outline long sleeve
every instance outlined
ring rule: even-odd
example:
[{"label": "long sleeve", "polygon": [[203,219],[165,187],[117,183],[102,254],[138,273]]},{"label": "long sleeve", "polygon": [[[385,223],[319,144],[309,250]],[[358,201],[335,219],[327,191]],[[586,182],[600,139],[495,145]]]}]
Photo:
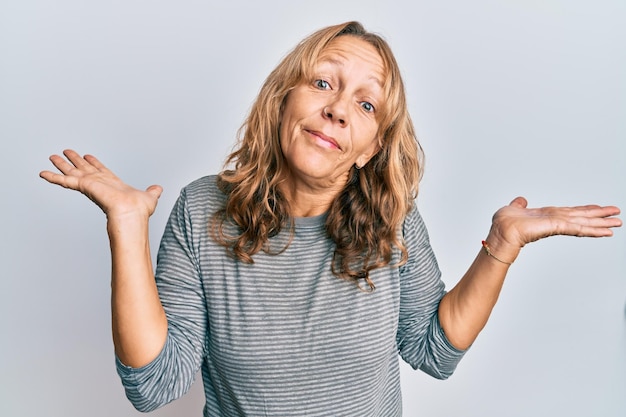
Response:
[{"label": "long sleeve", "polygon": [[168,319],[168,333],[166,342],[160,354],[149,364],[140,368],[133,368],[126,366],[116,359],[117,369],[129,399],[139,411],[151,411],[181,396],[188,391],[201,364],[205,353],[207,330],[207,313],[197,253],[198,244],[194,237],[185,191],[183,190],[172,211],[164,232],[157,259],[156,280],[160,298]]},{"label": "long sleeve", "polygon": [[407,263],[400,268],[401,286],[399,320],[397,343],[401,357],[415,369],[419,369],[436,378],[445,379],[452,374],[465,352],[457,349],[449,343],[438,320],[438,305],[445,292],[445,288],[437,262],[429,242],[428,233],[419,212],[415,208],[404,222],[403,233],[409,256]]}]

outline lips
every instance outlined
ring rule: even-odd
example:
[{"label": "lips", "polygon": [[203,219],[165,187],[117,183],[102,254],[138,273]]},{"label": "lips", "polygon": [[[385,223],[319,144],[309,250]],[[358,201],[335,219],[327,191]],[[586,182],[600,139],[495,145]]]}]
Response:
[{"label": "lips", "polygon": [[321,140],[325,142],[331,147],[341,150],[341,148],[335,139],[331,137],[325,135],[321,132],[307,129],[304,130],[311,135],[316,137]]}]

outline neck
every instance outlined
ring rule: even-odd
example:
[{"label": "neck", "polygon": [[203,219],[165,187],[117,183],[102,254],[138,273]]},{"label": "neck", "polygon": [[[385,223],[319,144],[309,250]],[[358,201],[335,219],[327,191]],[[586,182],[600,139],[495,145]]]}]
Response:
[{"label": "neck", "polygon": [[333,186],[313,187],[303,184],[290,181],[282,183],[281,189],[289,203],[291,217],[311,217],[320,215],[326,213],[329,209],[332,203],[342,190],[344,186]]}]

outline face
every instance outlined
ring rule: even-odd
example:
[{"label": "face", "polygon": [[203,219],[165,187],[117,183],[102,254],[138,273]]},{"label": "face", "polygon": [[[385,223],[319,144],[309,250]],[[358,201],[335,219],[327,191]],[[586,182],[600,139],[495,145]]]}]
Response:
[{"label": "face", "polygon": [[364,166],[378,151],[378,126],[377,115],[384,103],[383,81],[385,76],[384,66],[380,55],[369,43],[352,36],[339,36],[332,41],[320,56],[312,72],[312,78],[303,80],[289,93],[281,116],[280,135],[281,148],[291,174],[288,180],[295,186],[343,188],[347,180],[349,171],[353,165]]}]

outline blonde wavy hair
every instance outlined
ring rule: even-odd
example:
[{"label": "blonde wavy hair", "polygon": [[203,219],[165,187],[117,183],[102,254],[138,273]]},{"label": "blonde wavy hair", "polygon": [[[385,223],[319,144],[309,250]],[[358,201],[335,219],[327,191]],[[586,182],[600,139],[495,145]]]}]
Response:
[{"label": "blonde wavy hair", "polygon": [[[397,63],[386,41],[377,35],[366,31],[359,22],[348,22],[319,30],[301,41],[279,64],[266,79],[239,133],[238,144],[225,163],[233,168],[223,170],[218,177],[218,186],[227,196],[224,208],[213,215],[212,233],[217,242],[225,246],[234,257],[244,262],[253,263],[253,255],[262,250],[271,253],[268,241],[285,227],[293,227],[289,205],[279,186],[288,171],[280,146],[279,135],[281,112],[289,92],[303,80],[312,80],[311,70],[321,53],[332,40],[339,36],[354,36],[367,42],[375,48],[381,56],[386,74],[384,85],[386,102],[377,116],[379,125],[379,152],[361,169],[351,168],[348,181],[329,209],[325,226],[328,236],[336,245],[331,268],[335,276],[354,281],[360,289],[363,281],[374,291],[375,287],[369,272],[391,263],[395,247],[401,253],[397,267],[407,261],[407,252],[400,231],[404,219],[413,206],[422,172],[423,153],[415,134],[413,125],[407,109],[404,87]],[[225,224],[233,222],[238,232],[233,235],[226,232]]]}]

